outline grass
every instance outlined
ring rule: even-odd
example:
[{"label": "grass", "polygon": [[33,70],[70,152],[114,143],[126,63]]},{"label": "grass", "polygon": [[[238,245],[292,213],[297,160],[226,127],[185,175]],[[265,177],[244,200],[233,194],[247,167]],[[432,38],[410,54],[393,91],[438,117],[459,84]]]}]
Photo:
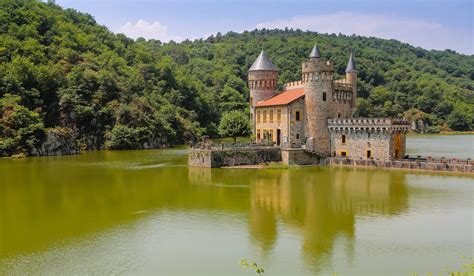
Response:
[{"label": "grass", "polygon": [[[232,137],[227,137],[223,138],[215,138],[211,139],[212,142],[217,143],[223,142],[226,143],[232,143],[234,142]],[[251,142],[250,137],[238,137],[237,140],[237,142],[244,142],[246,143]]]}]

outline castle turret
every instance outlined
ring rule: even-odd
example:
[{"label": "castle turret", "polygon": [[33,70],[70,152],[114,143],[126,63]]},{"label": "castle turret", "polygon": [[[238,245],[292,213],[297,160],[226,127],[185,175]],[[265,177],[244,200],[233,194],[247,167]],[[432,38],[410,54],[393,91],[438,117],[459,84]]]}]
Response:
[{"label": "castle turret", "polygon": [[332,97],[334,66],[332,62],[322,59],[320,54],[319,47],[315,46],[309,57],[309,61],[303,62],[302,67],[302,80],[304,84],[306,117],[306,131],[307,142],[306,144],[308,149],[326,156],[330,156],[330,145],[329,132],[327,126],[327,119],[332,117],[331,101]]},{"label": "castle turret", "polygon": [[352,96],[351,107],[352,111],[354,111],[356,107],[357,87],[357,72],[355,62],[353,58],[353,55],[351,50],[349,59],[348,64],[345,71],[346,73],[346,82],[351,84],[352,86]]},{"label": "castle turret", "polygon": [[248,74],[248,82],[250,94],[250,106],[251,118],[254,123],[255,121],[255,108],[256,103],[274,96],[277,94],[278,69],[272,63],[263,50],[262,50],[257,58],[253,64],[250,68]]}]

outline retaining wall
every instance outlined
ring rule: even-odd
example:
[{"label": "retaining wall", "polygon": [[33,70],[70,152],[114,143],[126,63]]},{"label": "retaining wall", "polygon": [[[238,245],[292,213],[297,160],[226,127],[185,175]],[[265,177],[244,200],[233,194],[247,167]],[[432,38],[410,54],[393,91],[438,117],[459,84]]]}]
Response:
[{"label": "retaining wall", "polygon": [[281,153],[282,163],[286,165],[309,165],[326,164],[326,158],[322,158],[315,154],[309,153],[302,149],[293,149],[289,148],[291,149],[281,149]]},{"label": "retaining wall", "polygon": [[189,149],[188,162],[190,166],[207,167],[215,168],[228,166],[249,165],[254,165],[272,162],[281,162],[281,153],[280,148],[274,147],[269,147],[267,148],[234,149]]},{"label": "retaining wall", "polygon": [[474,164],[465,161],[459,162],[454,161],[450,160],[450,162],[445,162],[438,160],[425,161],[411,160],[385,160],[357,159],[345,158],[331,157],[327,159],[329,165],[363,166],[370,167],[393,168],[403,169],[418,170],[423,170],[445,172],[453,172],[470,173],[474,173]]}]

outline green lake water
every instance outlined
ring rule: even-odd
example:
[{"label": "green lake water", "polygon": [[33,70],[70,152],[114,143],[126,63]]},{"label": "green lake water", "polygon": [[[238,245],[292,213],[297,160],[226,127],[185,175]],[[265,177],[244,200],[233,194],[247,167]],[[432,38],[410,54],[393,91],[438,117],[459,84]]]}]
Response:
[{"label": "green lake water", "polygon": [[[237,262],[244,257],[257,262],[265,269],[265,275],[299,275],[330,274],[337,272],[341,275],[409,275],[428,272],[441,273],[447,268],[458,269],[466,262],[460,256],[474,257],[473,216],[474,177],[456,174],[425,173],[396,170],[332,167],[305,167],[285,169],[212,169],[187,167],[187,152],[184,147],[163,150],[90,152],[75,156],[28,158],[24,160],[0,159],[0,274],[129,274],[254,275],[252,271],[243,271]],[[414,155],[474,157],[473,135],[436,136],[408,136],[408,153]]]}]

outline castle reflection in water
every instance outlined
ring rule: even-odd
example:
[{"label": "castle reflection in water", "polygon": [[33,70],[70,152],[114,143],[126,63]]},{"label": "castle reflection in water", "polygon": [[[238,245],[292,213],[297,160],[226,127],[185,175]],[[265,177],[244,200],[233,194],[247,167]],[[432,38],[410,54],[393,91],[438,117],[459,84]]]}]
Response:
[{"label": "castle reflection in water", "polygon": [[354,253],[354,241],[356,218],[367,215],[374,216],[395,216],[401,214],[408,209],[408,193],[405,183],[406,174],[399,172],[361,169],[337,168],[322,168],[308,168],[280,170],[265,170],[189,168],[189,180],[191,184],[222,187],[222,192],[228,191],[230,197],[237,195],[235,188],[246,187],[250,188],[249,197],[249,232],[252,242],[256,246],[265,254],[274,248],[278,238],[278,226],[282,224],[302,237],[302,253],[307,264],[317,271],[319,266],[330,262],[336,239],[343,239],[347,258],[351,259]]}]

